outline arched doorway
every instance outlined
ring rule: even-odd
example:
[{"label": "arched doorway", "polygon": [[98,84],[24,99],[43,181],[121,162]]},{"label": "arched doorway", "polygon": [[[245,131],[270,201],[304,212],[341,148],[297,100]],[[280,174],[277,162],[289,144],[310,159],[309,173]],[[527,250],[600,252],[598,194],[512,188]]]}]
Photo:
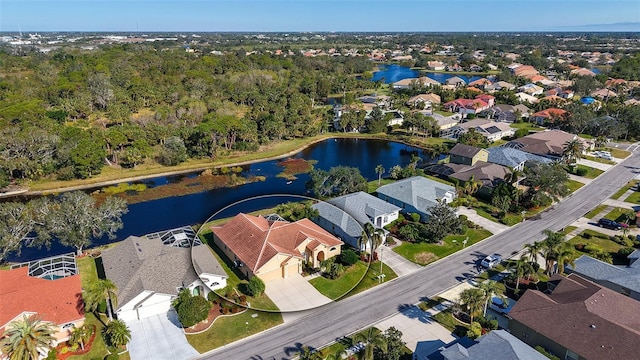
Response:
[{"label": "arched doorway", "polygon": [[325,255],[324,251],[320,251],[316,256],[317,263],[316,266],[320,266],[320,263],[325,260]]}]

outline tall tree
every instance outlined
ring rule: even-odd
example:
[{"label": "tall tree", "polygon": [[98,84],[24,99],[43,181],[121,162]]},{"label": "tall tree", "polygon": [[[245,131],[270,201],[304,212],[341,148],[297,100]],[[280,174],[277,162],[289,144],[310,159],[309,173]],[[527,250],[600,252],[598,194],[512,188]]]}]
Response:
[{"label": "tall tree", "polygon": [[509,267],[516,279],[516,292],[519,288],[520,280],[524,278],[528,278],[535,273],[535,268],[531,262],[527,259],[525,257],[521,257],[521,258],[515,261],[510,263]]},{"label": "tall tree", "polygon": [[567,164],[573,164],[582,158],[584,147],[583,143],[578,139],[574,139],[567,142],[563,145],[563,156]]},{"label": "tall tree", "polygon": [[497,296],[499,298],[503,301],[506,301],[506,297],[504,294],[504,288],[499,285],[499,283],[493,280],[488,280],[479,284],[478,288],[483,292],[484,296],[483,315],[486,316],[488,305],[492,300],[493,296]]},{"label": "tall tree", "polygon": [[575,259],[575,254],[570,245],[565,240],[565,235],[561,233],[555,232],[547,229],[542,232],[546,237],[542,242],[542,246],[540,252],[545,261],[545,272],[547,275],[551,275],[555,273],[563,273],[565,264],[573,264],[573,259]]},{"label": "tall tree", "polygon": [[96,311],[102,301],[106,301],[108,315],[111,321],[113,318],[113,308],[117,307],[118,300],[117,295],[117,287],[111,280],[105,279],[100,279],[84,291],[83,298],[87,311]]},{"label": "tall tree", "polygon": [[109,197],[98,207],[94,198],[82,191],[75,191],[62,194],[45,220],[48,233],[52,235],[65,245],[75,247],[79,255],[85,247],[91,244],[91,240],[106,235],[110,238],[114,238],[116,231],[122,227],[121,217],[128,212],[125,200],[114,197]]},{"label": "tall tree", "polygon": [[482,313],[485,301],[485,294],[483,290],[476,288],[470,288],[462,291],[459,296],[459,302],[462,307],[469,316],[470,318],[470,322],[473,322],[474,318]]},{"label": "tall tree", "polygon": [[385,168],[380,164],[376,166],[375,171],[378,176],[378,185],[380,185],[382,176],[385,172]]},{"label": "tall tree", "polygon": [[3,354],[12,360],[36,360],[41,358],[41,354],[47,354],[50,349],[55,339],[53,335],[54,331],[50,323],[44,322],[35,316],[31,316],[23,315],[22,320],[17,320],[9,324],[6,329],[0,342],[0,347]]},{"label": "tall tree", "polygon": [[462,226],[462,221],[456,213],[455,209],[443,201],[433,206],[428,209],[429,217],[425,225],[430,238],[434,242],[440,241],[447,235],[453,233],[460,233]]},{"label": "tall tree", "polygon": [[310,179],[306,184],[307,188],[312,190],[317,197],[339,196],[354,192],[366,190],[367,185],[367,181],[360,173],[359,169],[351,167],[339,166],[332,168],[328,171],[317,169],[310,170]]},{"label": "tall tree", "polygon": [[383,353],[387,353],[387,340],[383,333],[374,327],[371,327],[363,332],[358,333],[352,338],[356,342],[362,342],[366,345],[363,350],[362,356],[364,360],[374,360],[374,349],[379,348]]},{"label": "tall tree", "polygon": [[387,344],[387,351],[384,355],[384,360],[400,360],[404,353],[404,349],[406,344],[402,339],[402,335],[403,335],[401,331],[392,326],[385,331],[384,334]]},{"label": "tall tree", "polygon": [[126,345],[130,341],[131,337],[131,332],[125,322],[121,320],[111,320],[105,328],[105,333],[107,336],[109,343],[113,346],[118,347],[122,347]]}]

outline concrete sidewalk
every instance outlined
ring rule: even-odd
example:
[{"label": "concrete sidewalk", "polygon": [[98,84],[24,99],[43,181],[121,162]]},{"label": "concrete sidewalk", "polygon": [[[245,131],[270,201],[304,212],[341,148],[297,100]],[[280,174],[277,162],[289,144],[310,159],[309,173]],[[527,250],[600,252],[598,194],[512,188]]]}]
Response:
[{"label": "concrete sidewalk", "polygon": [[464,207],[458,207],[458,211],[460,215],[465,215],[471,221],[476,224],[481,226],[495,235],[507,230],[509,226],[492,221],[481,216],[477,214],[475,210]]}]

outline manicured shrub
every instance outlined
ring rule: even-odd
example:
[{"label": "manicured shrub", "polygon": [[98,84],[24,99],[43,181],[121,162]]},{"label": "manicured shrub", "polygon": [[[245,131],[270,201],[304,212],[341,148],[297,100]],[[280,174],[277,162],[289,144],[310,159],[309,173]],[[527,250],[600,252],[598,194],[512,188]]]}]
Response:
[{"label": "manicured shrub", "polygon": [[626,258],[626,257],[632,253],[635,249],[631,247],[627,247],[619,249],[617,253],[621,256]]},{"label": "manicured shrub", "polygon": [[584,168],[578,168],[575,170],[575,174],[578,176],[585,176],[587,174],[588,170]]},{"label": "manicured shrub", "polygon": [[475,339],[481,336],[482,334],[482,327],[480,323],[473,321],[475,322],[472,322],[466,334],[466,336],[470,338],[471,339]]},{"label": "manicured shrub", "polygon": [[181,323],[184,327],[190,327],[207,318],[211,305],[206,299],[200,296],[191,296],[183,298],[177,305],[176,308],[179,319]]},{"label": "manicured shrub", "polygon": [[348,266],[354,265],[359,259],[359,258],[358,254],[354,251],[350,249],[348,249],[343,251],[340,255],[340,261],[343,265]]},{"label": "manicured shrub", "polygon": [[257,297],[261,295],[265,291],[266,287],[264,283],[259,277],[255,276],[253,276],[249,281],[247,284],[246,288],[248,291],[248,295],[255,297]]},{"label": "manicured shrub", "polygon": [[584,239],[591,239],[592,235],[589,233],[586,232],[581,235]]},{"label": "manicured shrub", "polygon": [[421,217],[420,218],[420,214],[414,213],[410,213],[410,217],[413,222],[419,222]]}]

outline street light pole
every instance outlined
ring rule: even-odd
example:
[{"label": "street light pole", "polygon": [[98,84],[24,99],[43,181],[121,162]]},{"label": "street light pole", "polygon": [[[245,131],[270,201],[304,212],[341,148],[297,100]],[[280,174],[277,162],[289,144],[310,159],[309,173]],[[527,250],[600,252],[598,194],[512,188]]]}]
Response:
[{"label": "street light pole", "polygon": [[383,249],[384,248],[380,247],[380,260],[379,258],[380,264],[380,282],[384,281],[383,280],[383,269],[382,265],[383,265],[382,261],[382,257]]}]

